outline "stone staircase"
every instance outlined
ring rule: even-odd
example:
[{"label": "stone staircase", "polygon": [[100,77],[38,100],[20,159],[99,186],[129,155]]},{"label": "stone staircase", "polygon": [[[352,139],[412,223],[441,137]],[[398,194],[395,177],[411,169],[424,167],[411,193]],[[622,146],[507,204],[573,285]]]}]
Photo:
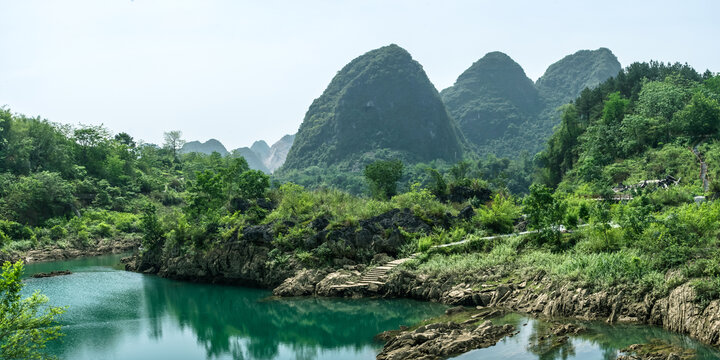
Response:
[{"label": "stone staircase", "polygon": [[420,254],[416,253],[406,258],[399,259],[391,261],[380,266],[375,267],[366,273],[357,284],[369,286],[374,284],[379,286],[384,284],[383,279],[389,271],[397,266],[418,256]]}]

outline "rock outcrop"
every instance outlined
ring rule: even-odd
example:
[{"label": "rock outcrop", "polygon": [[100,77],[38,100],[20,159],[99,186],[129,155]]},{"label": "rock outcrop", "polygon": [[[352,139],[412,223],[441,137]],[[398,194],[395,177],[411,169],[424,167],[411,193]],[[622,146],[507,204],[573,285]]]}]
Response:
[{"label": "rock outcrop", "polygon": [[616,359],[621,360],[688,360],[696,358],[696,352],[692,349],[683,348],[660,341],[655,341],[647,344],[635,344],[621,350],[624,355],[621,355]]},{"label": "rock outcrop", "polygon": [[618,286],[607,290],[593,291],[573,282],[555,282],[543,273],[539,273],[525,279],[521,282],[512,282],[489,285],[482,278],[489,279],[492,275],[477,275],[475,283],[465,283],[457,284],[448,278],[431,278],[426,275],[418,275],[405,270],[399,270],[390,276],[387,283],[382,291],[388,296],[412,298],[440,302],[452,305],[481,306],[500,306],[515,311],[551,317],[572,317],[585,320],[602,320],[612,323],[618,322],[641,323],[657,325],[669,330],[686,334],[709,345],[720,346],[720,300],[714,300],[704,309],[694,302],[694,290],[688,282],[670,291],[669,295],[661,298],[656,298],[649,294],[638,300],[632,294],[632,289],[627,286]]},{"label": "rock outcrop", "polygon": [[502,338],[512,334],[515,330],[514,326],[507,324],[498,327],[488,320],[477,326],[465,326],[452,322],[428,324],[411,331],[409,330],[402,332],[386,343],[381,352],[377,357],[378,360],[423,359],[442,359],[475,349],[488,347],[494,345]]}]

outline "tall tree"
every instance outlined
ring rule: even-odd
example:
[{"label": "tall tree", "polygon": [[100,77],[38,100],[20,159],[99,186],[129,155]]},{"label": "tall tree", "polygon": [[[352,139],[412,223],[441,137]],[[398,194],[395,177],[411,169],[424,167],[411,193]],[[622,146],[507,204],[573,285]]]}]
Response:
[{"label": "tall tree", "polygon": [[166,132],[164,134],[164,148],[171,150],[173,155],[173,159],[177,159],[177,152],[182,148],[186,141],[182,137],[182,132],[177,130]]},{"label": "tall tree", "polygon": [[364,171],[364,174],[370,185],[373,196],[383,199],[387,199],[393,196],[397,193],[397,183],[402,176],[403,166],[402,162],[398,160],[390,161],[386,161],[380,160],[367,165]]}]

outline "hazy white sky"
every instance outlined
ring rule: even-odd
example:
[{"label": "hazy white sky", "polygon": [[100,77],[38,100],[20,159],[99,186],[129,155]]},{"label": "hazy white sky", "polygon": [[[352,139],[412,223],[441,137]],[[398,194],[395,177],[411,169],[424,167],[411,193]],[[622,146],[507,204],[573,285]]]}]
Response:
[{"label": "hazy white sky", "polygon": [[310,103],[319,96],[336,72],[348,61],[370,50],[393,42],[405,48],[420,62],[438,91],[451,85],[459,74],[487,52],[498,50],[506,53],[523,67],[530,78],[536,80],[550,64],[580,49],[611,48],[624,67],[634,61],[657,60],[687,62],[698,70],[720,71],[720,1],[479,1],[428,1],[412,0],[304,1],[62,0],[0,0],[0,105],[7,105],[14,111],[63,123],[104,124],[114,132],[126,131],[138,139],[160,144],[164,130],[182,130],[187,140],[217,138],[230,149],[249,145],[255,140],[264,139],[271,144],[285,134],[296,132]]}]

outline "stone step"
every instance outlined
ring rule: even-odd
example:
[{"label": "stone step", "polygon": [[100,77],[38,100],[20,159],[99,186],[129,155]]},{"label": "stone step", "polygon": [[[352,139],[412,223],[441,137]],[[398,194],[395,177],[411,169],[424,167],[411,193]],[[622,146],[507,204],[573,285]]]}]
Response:
[{"label": "stone step", "polygon": [[382,285],[386,284],[384,282],[374,281],[362,281],[358,283],[361,284],[369,284]]}]

